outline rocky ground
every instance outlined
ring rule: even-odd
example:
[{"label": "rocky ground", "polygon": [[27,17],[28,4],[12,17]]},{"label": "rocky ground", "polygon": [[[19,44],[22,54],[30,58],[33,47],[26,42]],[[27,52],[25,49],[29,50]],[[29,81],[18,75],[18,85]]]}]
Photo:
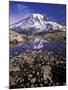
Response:
[{"label": "rocky ground", "polygon": [[9,72],[10,88],[26,88],[39,87],[52,86],[65,85],[66,83],[66,59],[63,57],[59,57],[61,56],[56,55],[52,52],[44,51],[45,52],[39,51],[27,51],[27,52],[20,54],[22,55],[16,56],[10,56],[9,67]]}]

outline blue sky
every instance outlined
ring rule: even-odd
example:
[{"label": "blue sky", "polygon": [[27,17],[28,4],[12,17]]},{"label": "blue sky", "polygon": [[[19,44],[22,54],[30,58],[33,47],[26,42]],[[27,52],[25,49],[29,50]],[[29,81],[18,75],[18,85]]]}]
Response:
[{"label": "blue sky", "polygon": [[10,1],[9,3],[9,7],[10,19],[10,24],[14,24],[14,23],[19,21],[31,14],[33,13],[37,13],[45,15],[49,18],[47,19],[53,21],[63,24],[66,24],[66,5],[61,5],[63,4],[59,5],[61,4],[54,4],[40,3],[25,2],[20,2],[16,1],[18,2],[14,1]]}]

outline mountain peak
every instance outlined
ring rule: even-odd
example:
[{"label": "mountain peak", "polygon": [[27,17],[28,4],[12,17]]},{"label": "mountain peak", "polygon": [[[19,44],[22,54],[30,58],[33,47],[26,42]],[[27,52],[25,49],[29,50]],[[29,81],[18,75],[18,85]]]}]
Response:
[{"label": "mountain peak", "polygon": [[36,18],[44,20],[48,20],[47,19],[46,15],[38,14],[39,13],[34,13],[33,12],[32,17],[36,19]]},{"label": "mountain peak", "polygon": [[10,28],[15,29],[18,31],[18,28],[20,32],[20,30],[24,31],[23,30],[29,31],[27,30],[31,30],[32,27],[32,30],[36,31],[34,32],[39,32],[51,30],[52,32],[52,30],[56,30],[65,31],[65,27],[64,26],[52,21],[48,21],[46,16],[41,14],[34,13],[30,15],[24,19],[19,22],[14,24],[10,26]]},{"label": "mountain peak", "polygon": [[43,18],[44,16],[40,14],[35,13],[31,15],[35,18],[38,17],[39,18]]}]

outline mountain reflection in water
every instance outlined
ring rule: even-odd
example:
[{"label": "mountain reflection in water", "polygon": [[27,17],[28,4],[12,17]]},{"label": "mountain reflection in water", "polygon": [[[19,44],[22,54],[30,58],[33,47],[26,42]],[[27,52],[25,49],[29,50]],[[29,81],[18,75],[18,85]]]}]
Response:
[{"label": "mountain reflection in water", "polygon": [[[64,47],[66,47],[64,42],[62,41],[57,41],[53,42],[43,42],[43,46],[39,48],[34,48],[36,45],[36,43],[32,42],[33,43],[28,43],[20,45],[14,46],[15,47],[10,47],[10,55],[18,55],[22,53],[28,51],[26,50],[31,50],[34,51],[32,50],[36,51],[34,50],[38,51],[40,50],[41,51],[46,51],[44,50],[52,51],[52,52],[61,56],[66,57],[66,48]],[[41,45],[42,45],[42,44],[41,43]]]}]

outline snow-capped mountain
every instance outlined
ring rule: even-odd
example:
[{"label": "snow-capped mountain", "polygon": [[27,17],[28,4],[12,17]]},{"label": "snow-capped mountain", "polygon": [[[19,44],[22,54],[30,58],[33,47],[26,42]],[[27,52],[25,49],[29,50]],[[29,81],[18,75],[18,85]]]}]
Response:
[{"label": "snow-capped mountain", "polygon": [[12,25],[10,25],[10,29],[14,30],[18,32],[26,31],[30,31],[31,30],[33,32],[38,32],[47,31],[52,30],[50,31],[54,30],[65,31],[66,27],[57,23],[52,21],[48,21],[46,17],[46,16],[39,14],[32,14],[30,15],[24,19]]}]

